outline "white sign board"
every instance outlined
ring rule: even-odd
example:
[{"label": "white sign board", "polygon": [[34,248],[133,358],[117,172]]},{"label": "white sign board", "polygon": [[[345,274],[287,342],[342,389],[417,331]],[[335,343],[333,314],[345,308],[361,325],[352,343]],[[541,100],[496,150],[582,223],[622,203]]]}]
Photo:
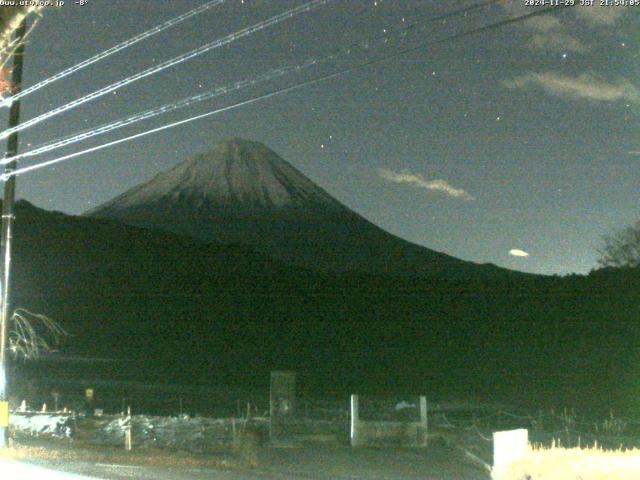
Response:
[{"label": "white sign board", "polygon": [[493,468],[494,472],[500,471],[512,463],[519,460],[525,456],[528,446],[528,429],[517,429],[517,430],[494,432],[493,437],[494,452],[493,457]]}]

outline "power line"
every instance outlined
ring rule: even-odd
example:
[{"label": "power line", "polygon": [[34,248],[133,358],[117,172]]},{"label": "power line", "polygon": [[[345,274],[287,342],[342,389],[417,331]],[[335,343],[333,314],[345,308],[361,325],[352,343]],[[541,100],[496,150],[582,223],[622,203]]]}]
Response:
[{"label": "power line", "polygon": [[42,88],[56,81],[66,77],[76,72],[148,38],[202,13],[222,3],[227,0],[212,0],[194,9],[167,21],[101,52],[77,64],[47,78],[1,101],[0,106],[10,106],[13,102]]},{"label": "power line", "polygon": [[100,89],[20,124],[15,127],[7,129],[0,133],[0,139],[6,138],[13,133],[23,130],[64,112],[105,95],[129,84],[184,62],[202,54],[230,43],[288,19],[311,10],[325,4],[331,0],[312,0],[298,7],[291,9],[238,31],[173,58],[169,60]]},{"label": "power line", "polygon": [[[316,64],[319,60],[311,60],[302,64],[274,69],[258,76],[236,82],[228,86],[219,87],[213,90],[194,95],[169,104],[132,115],[128,117],[52,142],[34,148],[18,155],[13,160],[35,156],[85,140],[129,125],[186,107],[245,88],[252,87],[258,84],[307,68]],[[0,164],[4,164],[10,160],[0,160]]]},{"label": "power line", "polygon": [[188,123],[220,113],[243,106],[300,88],[307,85],[325,80],[329,78],[337,77],[340,73],[335,73],[328,76],[316,79],[275,91],[238,103],[175,122],[120,139],[67,155],[51,160],[15,170],[8,175],[4,173],[0,178],[1,180],[5,181],[10,177],[65,161],[75,157],[100,150],[139,138],[171,128]]},{"label": "power line", "polygon": [[[274,69],[252,78],[239,81],[227,86],[219,87],[207,92],[200,93],[162,106],[135,114],[125,118],[71,135],[36,147],[15,157],[14,160],[36,156],[63,147],[148,119],[183,108],[223,95],[245,88],[252,87],[258,84],[292,73],[299,73],[306,69],[334,59],[343,54],[351,54],[352,49],[360,47],[362,39],[344,47],[336,49],[327,55],[307,60],[301,63]],[[425,23],[438,21],[467,13],[482,7],[488,6],[503,0],[491,0],[425,19]],[[385,34],[370,41],[387,40],[391,32],[398,30],[408,31],[418,24],[414,23],[397,29],[390,28],[385,30]],[[0,160],[0,164],[5,163],[4,159]],[[419,17],[424,15],[415,15]]]},{"label": "power line", "polygon": [[8,174],[3,174],[0,179],[5,181],[12,176],[18,175],[59,163],[86,154],[94,152],[168,129],[172,128],[247,105],[311,85],[329,80],[365,68],[374,64],[380,63],[416,50],[452,41],[493,30],[540,15],[546,14],[561,7],[554,7],[543,8],[527,14],[511,18],[446,37],[432,43],[424,42],[418,45],[353,66],[290,86],[272,91],[250,99],[211,111],[174,122],[110,142],[29,166],[18,169]]}]

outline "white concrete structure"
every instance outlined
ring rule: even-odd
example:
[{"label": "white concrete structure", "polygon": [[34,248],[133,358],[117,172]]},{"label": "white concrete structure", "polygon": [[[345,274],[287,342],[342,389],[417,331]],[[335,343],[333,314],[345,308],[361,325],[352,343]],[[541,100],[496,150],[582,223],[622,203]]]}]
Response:
[{"label": "white concrete structure", "polygon": [[528,446],[528,429],[518,429],[516,430],[493,432],[493,472],[494,476],[499,476],[501,471],[507,468],[510,464],[523,458],[527,452]]}]

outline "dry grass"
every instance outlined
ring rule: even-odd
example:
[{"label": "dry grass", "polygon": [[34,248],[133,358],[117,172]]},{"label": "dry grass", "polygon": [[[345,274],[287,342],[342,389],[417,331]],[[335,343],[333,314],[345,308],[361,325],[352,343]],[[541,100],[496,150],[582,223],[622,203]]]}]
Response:
[{"label": "dry grass", "polygon": [[245,466],[251,468],[256,468],[258,464],[259,439],[257,435],[252,432],[244,432],[239,435],[237,440],[231,448]]},{"label": "dry grass", "polygon": [[640,479],[640,449],[608,451],[596,446],[591,448],[563,448],[553,445],[549,448],[538,446],[530,447],[524,458],[510,465],[502,471],[493,473],[494,480],[623,480]]}]

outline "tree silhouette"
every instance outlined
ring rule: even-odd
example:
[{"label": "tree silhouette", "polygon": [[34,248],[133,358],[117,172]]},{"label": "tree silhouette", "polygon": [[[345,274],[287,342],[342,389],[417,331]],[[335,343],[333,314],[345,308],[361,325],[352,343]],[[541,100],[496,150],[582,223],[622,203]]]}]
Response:
[{"label": "tree silhouette", "polygon": [[53,352],[59,343],[61,337],[68,335],[59,323],[44,315],[34,313],[22,308],[18,308],[14,312],[11,318],[9,333],[8,337],[9,343],[9,351],[16,359],[33,359],[38,358],[41,354]]},{"label": "tree silhouette", "polygon": [[610,235],[604,237],[604,246],[597,252],[601,255],[597,262],[600,267],[636,267],[640,266],[640,220],[634,224],[626,227]]}]

